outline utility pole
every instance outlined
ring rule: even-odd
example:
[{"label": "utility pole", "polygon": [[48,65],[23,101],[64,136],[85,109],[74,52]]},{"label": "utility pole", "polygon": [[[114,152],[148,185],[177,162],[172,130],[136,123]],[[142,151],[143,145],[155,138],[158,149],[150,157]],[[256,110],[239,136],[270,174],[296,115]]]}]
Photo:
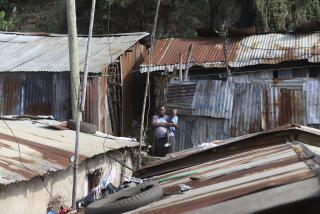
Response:
[{"label": "utility pole", "polygon": [[80,80],[79,64],[78,55],[78,43],[77,36],[76,15],[76,9],[75,0],[66,0],[67,8],[68,29],[68,33],[69,55],[70,72],[71,88],[71,100],[72,118],[76,120],[77,114],[77,109],[79,92]]},{"label": "utility pole", "polygon": [[161,0],[158,0],[157,2],[156,13],[154,19],[154,23],[152,32],[151,37],[151,46],[149,50],[148,57],[148,66],[146,82],[145,89],[143,104],[142,114],[141,119],[140,138],[139,147],[139,157],[138,164],[140,168],[141,166],[141,156],[142,144],[144,141],[144,125],[145,115],[146,103],[148,94],[150,79],[150,66],[151,68],[152,55],[154,47],[154,43],[156,31],[158,17]]},{"label": "utility pole", "polygon": [[92,0],[92,5],[90,17],[90,21],[88,37],[87,43],[86,54],[85,62],[84,67],[84,75],[81,87],[81,92],[78,97],[76,116],[76,134],[75,147],[75,151],[73,167],[73,182],[72,201],[72,205],[75,209],[76,207],[77,191],[77,183],[78,177],[77,179],[79,160],[79,145],[80,129],[81,115],[84,110],[85,106],[86,92],[86,88],[88,75],[89,59],[91,51],[91,41],[93,29],[94,20],[95,8],[96,0]]}]

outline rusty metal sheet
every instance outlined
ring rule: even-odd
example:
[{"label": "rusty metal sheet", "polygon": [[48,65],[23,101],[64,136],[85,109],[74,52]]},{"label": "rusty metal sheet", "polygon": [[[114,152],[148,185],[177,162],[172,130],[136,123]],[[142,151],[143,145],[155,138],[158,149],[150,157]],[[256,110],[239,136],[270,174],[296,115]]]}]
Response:
[{"label": "rusty metal sheet", "polygon": [[69,103],[70,101],[70,94],[65,92],[70,90],[69,85],[69,77],[65,72],[57,73],[47,73],[49,74],[35,73],[0,73],[0,88],[2,89],[0,93],[1,106],[0,115],[19,115],[23,114],[40,115],[52,115],[57,119],[65,119],[69,117],[70,113]]},{"label": "rusty metal sheet", "polygon": [[166,105],[168,109],[177,109],[179,110],[179,114],[190,114],[193,107],[192,106],[193,99],[196,92],[197,83],[193,82],[182,82],[180,83],[171,83],[168,85],[167,94],[167,105]]},{"label": "rusty metal sheet", "polygon": [[[320,62],[319,33],[293,34],[272,34],[254,35],[243,37],[234,37],[228,38],[228,65],[235,68],[263,64],[276,64],[287,61],[300,60],[307,60],[312,63],[316,63]],[[222,41],[218,38],[196,38],[192,39],[174,38],[167,39],[157,39],[155,46],[155,50],[152,56],[152,65],[149,71],[166,70],[172,71],[180,68],[180,58],[179,54],[182,53],[182,69],[186,69],[186,64],[188,51],[188,47],[193,44],[193,56],[192,65],[199,65],[206,68],[215,67],[225,67],[225,61],[223,52]],[[140,67],[140,72],[147,72],[149,64],[145,61]]]},{"label": "rusty metal sheet", "polygon": [[234,94],[234,84],[230,81],[220,81],[214,80],[210,81],[204,80],[200,80],[197,84],[197,89],[193,99],[192,106],[193,112],[191,113],[195,116],[205,116],[217,118],[222,118],[229,119],[232,117],[232,113]]},{"label": "rusty metal sheet", "polygon": [[306,114],[305,109],[305,95],[304,91],[300,90],[288,89],[272,87],[266,87],[264,90],[263,99],[262,122],[262,128],[265,129],[275,128],[288,123],[306,125],[305,114]]},{"label": "rusty metal sheet", "polygon": [[142,102],[137,98],[136,94],[143,94],[143,92],[138,85],[143,85],[144,83],[143,78],[140,77],[136,78],[137,73],[132,72],[136,67],[137,65],[141,63],[143,59],[147,52],[146,47],[138,43],[137,43],[128,50],[128,51],[121,55],[120,60],[121,74],[122,96],[122,129],[121,131],[122,135],[130,130],[133,120],[137,119],[135,114],[141,111],[140,107]]},{"label": "rusty metal sheet", "polygon": [[[70,101],[70,75],[66,72],[49,73],[33,72],[10,73],[0,73],[0,115],[21,115],[25,114],[34,115],[51,115],[58,120],[65,120],[69,118],[71,114]],[[106,77],[94,76],[96,77],[88,79],[86,106],[84,113],[84,121],[93,123],[97,125],[99,131],[105,132],[111,134],[109,120],[110,120],[109,116],[106,112],[108,108],[106,100]]]},{"label": "rusty metal sheet", "polygon": [[224,139],[227,138],[234,137],[257,132],[262,131],[261,124],[262,95],[263,89],[265,86],[261,84],[257,84],[253,83],[250,84],[246,83],[236,83],[234,90],[234,95],[232,116],[229,120],[224,122],[224,132],[226,135]]},{"label": "rusty metal sheet", "polygon": [[[167,158],[162,159],[161,161],[157,161],[150,165],[142,168],[135,173],[138,176],[148,177],[165,173],[196,165],[207,161],[214,160],[225,157],[228,155],[232,155],[236,154],[239,150],[246,151],[253,147],[265,146],[270,146],[285,143],[290,136],[290,132],[288,130],[289,127],[283,127],[280,129],[275,129],[271,131],[267,131],[253,134],[246,135],[242,137],[233,138],[225,140],[218,144],[214,144],[211,146],[194,148],[186,151],[179,152],[171,155]],[[170,163],[174,160],[174,164]]]},{"label": "rusty metal sheet", "polygon": [[[168,209],[177,213],[190,212],[235,198],[251,194],[257,191],[269,188],[280,188],[280,186],[305,180],[316,176],[316,171],[309,167],[308,164],[315,164],[317,167],[320,164],[309,151],[306,151],[302,144],[296,143],[289,143],[288,139],[277,145],[271,146],[265,145],[259,148],[255,148],[251,142],[251,149],[247,151],[239,151],[235,154],[229,155],[227,154],[223,157],[215,158],[213,157],[208,161],[192,166],[187,166],[182,169],[165,173],[152,177],[153,180],[158,180],[164,189],[164,192],[175,196],[169,196],[132,212],[133,213],[162,213]],[[179,184],[188,184],[192,189],[182,194],[176,195],[179,191]],[[268,132],[264,138],[270,138],[273,132]],[[172,164],[178,163],[179,159],[172,158]]]},{"label": "rusty metal sheet", "polygon": [[[63,169],[71,166],[70,159],[74,152],[75,132],[71,130],[57,130],[49,129],[47,125],[44,125],[40,122],[35,124],[31,121],[9,121],[8,119],[7,123],[14,133],[15,138],[4,122],[0,122],[0,184],[3,185],[20,181],[28,180],[36,175],[41,175]],[[80,133],[79,153],[81,161],[114,149],[127,148],[138,146],[138,143],[132,141],[120,139],[111,139],[89,134]],[[20,144],[20,148],[18,147],[18,143]]]},{"label": "rusty metal sheet", "polygon": [[[212,80],[202,80],[197,82],[197,88],[193,98],[192,113],[187,111],[180,112],[179,128],[176,133],[176,143],[173,148],[173,152],[197,146],[202,143],[206,143],[215,140],[221,140],[278,127],[287,123],[292,123],[305,125],[308,124],[316,123],[319,114],[317,114],[319,101],[318,96],[314,91],[318,91],[318,80],[306,80],[302,79],[282,80],[259,80],[258,78],[247,84],[246,78],[234,80],[226,88],[227,82]],[[178,103],[175,99],[178,97],[177,93],[172,93],[169,100],[167,101],[167,105]],[[225,107],[232,110],[225,112],[220,112],[221,108],[214,108],[217,107]],[[186,91],[186,98],[193,94]],[[315,119],[312,123],[311,117]],[[181,101],[181,105],[186,104]]]}]

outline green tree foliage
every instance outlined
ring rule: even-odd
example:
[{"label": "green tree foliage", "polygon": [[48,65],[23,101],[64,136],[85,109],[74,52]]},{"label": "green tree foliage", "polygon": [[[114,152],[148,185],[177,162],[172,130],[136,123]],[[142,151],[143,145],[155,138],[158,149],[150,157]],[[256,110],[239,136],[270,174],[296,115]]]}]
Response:
[{"label": "green tree foliage", "polygon": [[[196,27],[209,26],[209,9],[207,0],[162,0],[160,10],[158,22],[158,36],[163,37],[173,36],[192,37],[196,35]],[[145,31],[150,32],[152,29],[156,3],[156,0],[113,0],[111,3],[110,30],[111,33],[122,32]],[[107,28],[108,24],[108,14],[109,0],[97,0],[95,29],[94,30],[96,34],[103,34],[108,32]],[[91,2],[81,0],[78,5],[78,12],[79,30],[82,34],[87,32]]]},{"label": "green tree foliage", "polygon": [[320,0],[256,0],[256,4],[257,12],[258,16],[257,25],[260,31],[266,32],[275,31],[294,31],[300,28],[304,28],[307,24],[315,24],[313,30],[317,30],[317,23],[320,17]]},{"label": "green tree foliage", "polygon": [[[197,28],[218,28],[222,23],[227,22],[229,26],[243,28],[255,26],[259,32],[293,31],[305,28],[316,30],[320,30],[320,0],[162,0],[158,22],[157,37],[192,37],[196,36]],[[57,33],[67,33],[66,9],[65,0],[0,0],[0,30],[19,31],[38,31]],[[94,30],[94,34],[119,33],[143,31],[151,32],[155,10],[156,0],[97,0]],[[91,4],[91,0],[76,0],[77,10],[78,30],[79,34],[87,34],[88,30]],[[108,32],[108,13],[109,1],[111,5],[110,28]]]},{"label": "green tree foliage", "polygon": [[16,17],[16,8],[14,4],[10,3],[6,0],[0,0],[0,30],[5,31],[9,30],[14,26],[14,22]]}]

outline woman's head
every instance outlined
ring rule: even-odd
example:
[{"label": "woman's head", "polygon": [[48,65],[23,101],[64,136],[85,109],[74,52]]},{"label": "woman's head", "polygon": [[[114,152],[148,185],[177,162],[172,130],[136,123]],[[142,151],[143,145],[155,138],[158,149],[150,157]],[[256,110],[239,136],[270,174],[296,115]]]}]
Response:
[{"label": "woman's head", "polygon": [[166,110],[165,106],[160,106],[159,111],[159,116],[164,116],[166,114]]}]

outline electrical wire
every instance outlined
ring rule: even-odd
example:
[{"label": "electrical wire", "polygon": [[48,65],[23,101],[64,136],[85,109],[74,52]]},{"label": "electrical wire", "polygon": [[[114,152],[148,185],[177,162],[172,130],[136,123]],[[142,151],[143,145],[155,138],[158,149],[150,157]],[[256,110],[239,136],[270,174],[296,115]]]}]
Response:
[{"label": "electrical wire", "polygon": [[[110,32],[110,27],[111,11],[111,1],[113,0],[109,0],[108,3],[108,9],[107,24],[107,35],[108,33],[108,36]],[[113,63],[111,51],[110,36],[109,36],[108,37],[108,46],[110,58],[111,65]]]},{"label": "electrical wire", "polygon": [[[107,146],[105,145],[108,137],[108,135],[106,135],[103,142],[103,148],[106,159],[108,157],[112,159],[117,162],[124,167],[132,171],[135,171],[130,167],[128,166],[124,163],[116,158],[106,151]],[[107,32],[108,36],[110,33],[110,29],[111,11],[111,4],[112,0],[109,0],[108,3],[108,7],[107,24]],[[108,44],[109,54],[111,65],[113,64],[113,60],[111,52],[111,47],[110,36],[109,36],[108,37]],[[105,105],[103,105],[104,112],[107,116],[107,110]],[[115,75],[121,76],[121,74],[117,74]],[[114,149],[113,146],[112,149]]]}]

